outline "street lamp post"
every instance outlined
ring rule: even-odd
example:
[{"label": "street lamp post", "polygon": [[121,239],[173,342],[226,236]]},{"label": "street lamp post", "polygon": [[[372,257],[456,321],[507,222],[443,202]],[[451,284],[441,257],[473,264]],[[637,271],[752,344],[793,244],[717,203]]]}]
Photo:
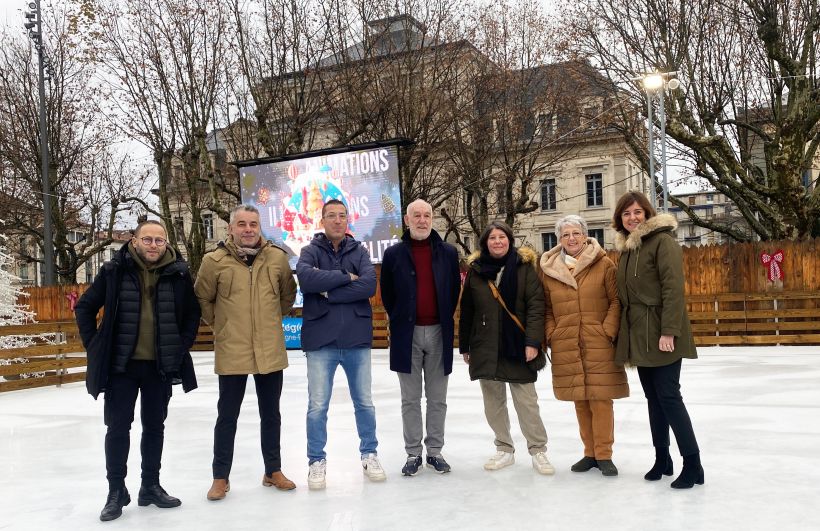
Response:
[{"label": "street lamp post", "polygon": [[654,167],[654,128],[652,111],[654,94],[658,93],[659,107],[658,117],[660,124],[661,159],[662,174],[663,204],[663,211],[668,213],[668,182],[666,152],[666,134],[665,130],[666,122],[664,92],[666,88],[674,90],[680,86],[678,79],[669,79],[678,72],[656,73],[646,74],[636,79],[641,80],[647,96],[648,115],[648,143],[652,206],[656,207],[657,188]]},{"label": "street lamp post", "polygon": [[[39,74],[38,79],[39,101],[39,126],[41,173],[43,196],[43,227],[44,269],[44,285],[50,286],[55,284],[55,267],[52,222],[51,201],[52,197],[49,176],[49,155],[46,119],[45,80],[46,69],[48,68],[44,49],[40,0],[28,4],[30,11],[25,14],[27,21],[24,26],[29,32],[30,38],[34,41],[38,56]],[[36,18],[36,22],[32,20]]]}]

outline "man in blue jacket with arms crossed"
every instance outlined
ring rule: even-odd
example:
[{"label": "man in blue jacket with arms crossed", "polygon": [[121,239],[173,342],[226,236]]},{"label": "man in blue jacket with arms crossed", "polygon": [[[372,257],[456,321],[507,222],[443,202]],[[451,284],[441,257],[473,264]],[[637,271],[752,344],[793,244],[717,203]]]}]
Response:
[{"label": "man in blue jacket with arms crossed", "polygon": [[340,200],[330,200],[322,207],[322,222],[325,232],[317,234],[308,246],[302,249],[296,268],[297,275],[304,298],[302,337],[302,347],[306,354],[309,398],[307,417],[307,430],[309,467],[308,484],[310,489],[324,489],[326,472],[327,415],[336,368],[341,365],[347,377],[360,441],[360,454],[364,474],[372,481],[384,481],[386,476],[376,455],[377,447],[375,411],[371,396],[371,375],[372,311],[369,300],[376,292],[376,274],[368,253],[362,245],[347,233],[349,212]]}]

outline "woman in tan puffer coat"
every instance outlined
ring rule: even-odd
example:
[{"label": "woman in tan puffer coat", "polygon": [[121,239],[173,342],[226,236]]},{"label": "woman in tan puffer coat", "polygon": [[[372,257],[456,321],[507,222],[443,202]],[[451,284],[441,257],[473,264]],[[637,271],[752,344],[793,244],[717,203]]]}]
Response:
[{"label": "woman in tan puffer coat", "polygon": [[616,281],[616,267],[595,239],[588,237],[587,222],[579,216],[569,215],[556,222],[556,231],[560,244],[543,254],[540,263],[546,298],[546,337],[552,353],[553,392],[558,400],[574,401],[581,437],[584,444],[584,457],[570,468],[574,472],[585,472],[597,466],[605,476],[615,476],[618,472],[612,460],[612,446],[614,442],[614,422],[613,399],[627,397],[630,393],[625,369],[615,364],[615,339],[619,329],[620,311]]}]

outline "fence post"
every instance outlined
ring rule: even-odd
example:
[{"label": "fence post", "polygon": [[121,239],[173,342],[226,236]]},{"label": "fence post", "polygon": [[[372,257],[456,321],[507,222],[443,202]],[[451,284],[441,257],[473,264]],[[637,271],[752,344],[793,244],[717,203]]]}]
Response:
[{"label": "fence post", "polygon": [[[63,331],[59,331],[55,333],[55,344],[67,344],[66,333]],[[64,366],[60,366],[57,370],[58,381],[56,387],[61,387],[63,379],[63,377],[67,374],[67,370]],[[65,352],[58,352],[55,357],[58,360],[66,360]]]}]

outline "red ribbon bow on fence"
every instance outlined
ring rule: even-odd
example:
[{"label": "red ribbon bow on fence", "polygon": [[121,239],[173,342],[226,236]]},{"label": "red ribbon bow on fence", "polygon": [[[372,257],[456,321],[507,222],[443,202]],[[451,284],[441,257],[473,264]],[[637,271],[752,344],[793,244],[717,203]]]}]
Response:
[{"label": "red ribbon bow on fence", "polygon": [[784,274],[780,265],[784,259],[784,253],[782,250],[778,250],[771,255],[770,255],[764,251],[761,255],[761,263],[768,268],[768,278],[770,282],[774,282],[775,280],[784,278]]},{"label": "red ribbon bow on fence", "polygon": [[68,299],[69,305],[70,310],[74,312],[76,304],[79,298],[79,294],[75,291],[73,291],[65,295],[66,299]]}]

